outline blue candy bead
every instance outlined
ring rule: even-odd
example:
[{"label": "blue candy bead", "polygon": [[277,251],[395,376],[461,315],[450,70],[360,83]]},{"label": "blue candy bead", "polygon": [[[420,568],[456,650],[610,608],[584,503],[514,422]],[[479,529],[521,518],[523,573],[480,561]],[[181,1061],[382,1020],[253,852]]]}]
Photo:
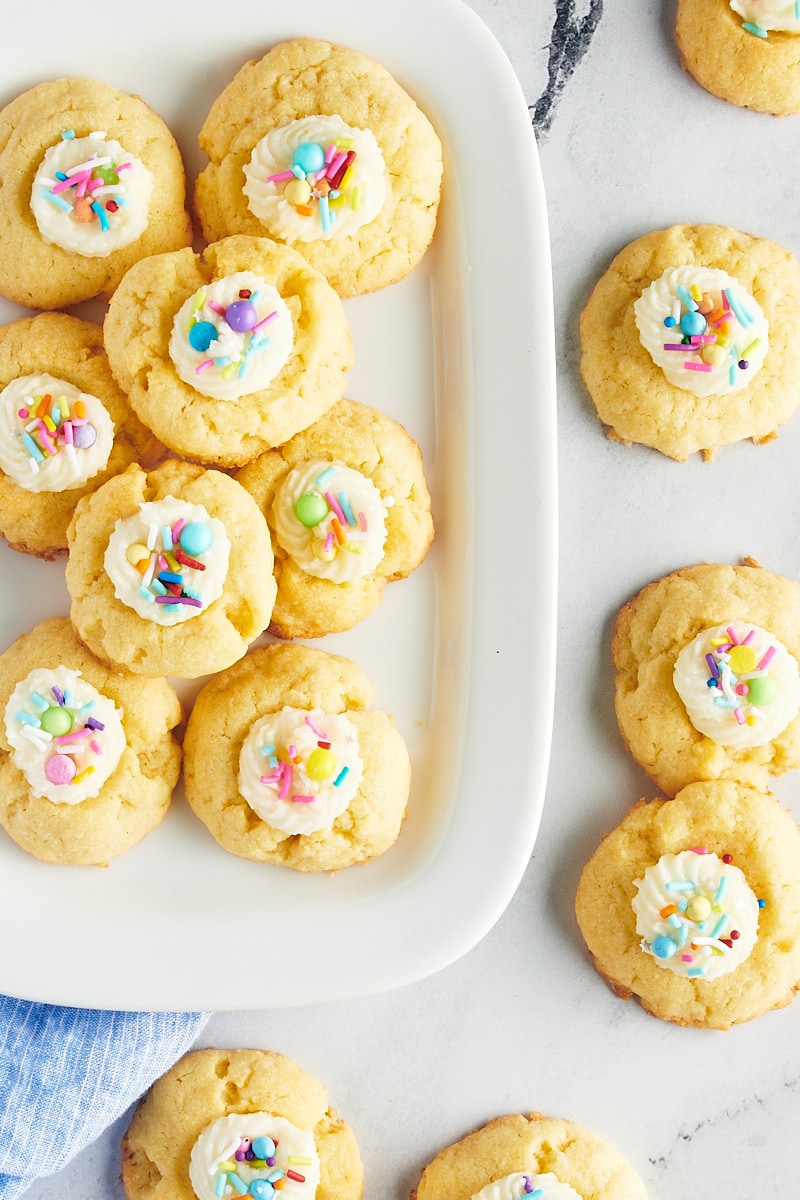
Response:
[{"label": "blue candy bead", "polygon": [[266,1136],[260,1136],[252,1140],[252,1149],[256,1158],[266,1160],[273,1156],[275,1152],[276,1146],[273,1140]]},{"label": "blue candy bead", "polygon": [[211,322],[205,321],[199,321],[189,330],[188,339],[191,347],[198,352],[203,352],[207,351],[211,343],[218,338],[216,327]]},{"label": "blue candy bead", "polygon": [[675,318],[670,315],[665,318],[663,323],[665,327],[669,328],[673,328],[675,326],[676,322]]},{"label": "blue candy bead", "polygon": [[181,529],[179,537],[180,544],[185,553],[193,557],[203,553],[211,546],[213,539],[212,530],[206,525],[199,522],[190,522]]},{"label": "blue candy bead", "polygon": [[254,1179],[250,1184],[249,1190],[251,1195],[257,1200],[268,1200],[275,1195],[275,1190],[272,1184],[266,1179]]},{"label": "blue candy bead", "polygon": [[680,327],[684,335],[694,336],[703,334],[708,326],[705,317],[697,311],[690,311],[681,316]]},{"label": "blue candy bead", "polygon": [[671,957],[677,952],[677,946],[674,940],[668,936],[660,935],[653,940],[652,945],[652,950],[655,956],[662,959],[666,959]]},{"label": "blue candy bead", "polygon": [[325,163],[325,156],[323,148],[318,143],[301,143],[294,152],[293,165],[299,166],[305,173],[314,173],[320,171]]}]

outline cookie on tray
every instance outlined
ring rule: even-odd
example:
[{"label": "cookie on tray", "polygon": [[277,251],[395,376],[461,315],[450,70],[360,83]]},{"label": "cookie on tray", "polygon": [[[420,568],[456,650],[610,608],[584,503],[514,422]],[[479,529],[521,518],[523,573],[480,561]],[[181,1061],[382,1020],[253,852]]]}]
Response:
[{"label": "cookie on tray", "polygon": [[425,1169],[416,1190],[412,1194],[412,1200],[516,1200],[527,1197],[533,1200],[647,1200],[644,1185],[629,1164],[617,1151],[595,1134],[565,1119],[547,1117],[535,1112],[499,1117],[441,1151]]},{"label": "cookie on tray", "polygon": [[745,565],[702,564],[677,571],[649,585],[624,606],[617,619],[611,651],[616,672],[615,703],[619,728],[634,758],[669,796],[695,780],[732,779],[766,789],[770,778],[800,767],[800,673],[800,585],[749,562]]},{"label": "cookie on tray", "polygon": [[46,313],[0,325],[0,532],[14,549],[48,558],[67,552],[67,527],[79,499],[134,462],[151,467],[164,455],[164,449],[133,414],[111,373],[103,346],[102,330],[94,324],[64,314]]},{"label": "cookie on tray", "polygon": [[134,465],[79,502],[68,532],[70,548],[65,577],[72,601],[70,615],[79,637],[101,660],[146,675],[192,678],[224,669],[243,656],[249,644],[268,626],[276,589],[268,527],[249,494],[225,473],[170,459],[149,474]]},{"label": "cookie on tray", "polygon": [[576,917],[596,967],[622,999],[637,995],[647,1012],[682,1025],[724,1029],[790,1003],[800,985],[800,831],[772,794],[730,780],[690,784],[672,800],[641,801],[601,844],[584,869],[576,896]]},{"label": "cookie on tray", "polygon": [[111,369],[140,419],[174,452],[208,464],[240,466],[310,425],[340,399],[353,358],[352,341],[342,303],[327,281],[296,252],[264,237],[231,237],[207,247],[200,256],[188,249],[149,258],[130,270],[112,299],[103,328]]},{"label": "cookie on tray", "polygon": [[410,766],[407,748],[388,713],[370,710],[374,688],[358,665],[346,659],[305,647],[278,644],[260,648],[206,684],[198,696],[186,731],[184,775],[187,801],[223,848],[241,857],[311,872],[336,870],[383,854],[397,839],[406,811],[410,782]]},{"label": "cookie on tray", "polygon": [[246,63],[214,103],[200,133],[200,144],[210,161],[197,180],[195,206],[207,238],[212,241],[236,233],[267,236],[294,246],[345,297],[379,289],[404,277],[419,263],[434,234],[442,177],[442,146],[429,120],[385,68],[356,51],[315,39],[299,38],[275,46],[259,61]]},{"label": "cookie on tray", "polygon": [[67,78],[39,84],[16,98],[0,113],[0,293],[25,307],[51,309],[64,307],[98,296],[108,298],[130,266],[143,257],[191,244],[191,227],[185,208],[185,174],[178,146],[163,120],[139,97],[128,95],[102,82],[83,78]]},{"label": "cookie on tray", "polygon": [[378,606],[385,583],[405,577],[423,561],[434,535],[430,504],[419,447],[401,425],[375,409],[344,399],[307,430],[242,469],[237,477],[264,513],[272,531],[278,592],[269,631],[281,637],[313,638],[351,628]]},{"label": "cookie on tray", "polygon": [[800,316],[800,264],[789,251],[770,241],[717,225],[681,225],[642,236],[621,250],[597,284],[581,316],[581,375],[610,437],[624,443],[639,442],[681,462],[698,450],[709,460],[720,446],[748,438],[756,442],[769,441],[792,415],[800,397],[792,382],[800,371],[800,345],[795,333]]},{"label": "cookie on tray", "polygon": [[360,1200],[363,1186],[363,1168],[353,1131],[329,1106],[326,1089],[311,1074],[282,1054],[256,1049],[225,1050],[206,1049],[189,1052],[152,1086],[137,1106],[122,1144],[122,1181],[127,1200],[218,1200],[219,1196],[246,1195],[258,1200],[284,1195],[290,1200]]},{"label": "cookie on tray", "polygon": [[4,715],[0,743],[0,825],[22,849],[45,863],[106,865],[109,859],[128,850],[160,823],[167,811],[179,773],[181,753],[171,733],[181,720],[181,706],[175,693],[163,679],[149,679],[100,663],[76,638],[68,618],[50,618],[19,638],[0,657],[0,706]]},{"label": "cookie on tray", "polygon": [[800,112],[800,12],[793,0],[679,0],[676,19],[676,38],[684,67],[707,91],[724,100],[765,113],[784,115]]}]

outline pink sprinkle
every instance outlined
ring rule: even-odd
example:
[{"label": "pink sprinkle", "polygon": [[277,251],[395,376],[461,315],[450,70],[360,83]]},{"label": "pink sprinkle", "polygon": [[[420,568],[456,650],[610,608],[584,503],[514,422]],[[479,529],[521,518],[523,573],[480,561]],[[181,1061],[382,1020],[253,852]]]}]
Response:
[{"label": "pink sprinkle", "polygon": [[267,177],[267,182],[277,183],[291,179],[295,177],[291,170],[287,170]]},{"label": "pink sprinkle", "polygon": [[731,311],[727,308],[723,313],[721,317],[719,318],[713,323],[715,328],[719,327],[722,323],[728,320],[732,315]]},{"label": "pink sprinkle", "polygon": [[65,421],[62,426],[65,444],[70,445],[74,444],[73,426],[71,421]]},{"label": "pink sprinkle", "polygon": [[292,773],[291,769],[287,763],[282,763],[281,777],[282,775],[279,791],[279,798],[286,799],[289,793],[291,785]]},{"label": "pink sprinkle", "polygon": [[325,498],[328,503],[330,508],[332,509],[342,525],[342,526],[346,527],[348,523],[341,508],[332,492],[329,491],[324,493]]},{"label": "pink sprinkle", "polygon": [[217,313],[224,316],[226,311],[225,307],[218,302],[213,300],[207,300],[206,303],[208,307]]},{"label": "pink sprinkle", "polygon": [[200,373],[207,370],[213,366],[213,360],[214,359],[210,358],[200,363],[195,369],[195,373]]},{"label": "pink sprinkle", "polygon": [[[77,176],[57,181],[51,189],[54,194],[57,194],[62,191],[72,188],[81,178],[81,176]],[[90,175],[89,173],[85,173],[84,178],[88,179]]]},{"label": "pink sprinkle", "polygon": [[327,148],[325,154],[325,163],[330,164],[332,160],[336,153],[336,148],[334,144],[330,144]]},{"label": "pink sprinkle", "polygon": [[173,542],[176,542],[182,529],[186,523],[186,518],[181,517],[176,521],[172,527]]},{"label": "pink sprinkle", "polygon": [[327,741],[327,736],[316,724],[310,715],[308,715],[304,718],[306,723],[311,729],[317,737]]},{"label": "pink sprinkle", "polygon": [[708,852],[707,848],[701,847],[694,847],[690,848],[690,852],[700,855],[706,855]]},{"label": "pink sprinkle", "polygon": [[366,517],[363,511],[358,512],[358,519],[360,528],[362,532],[367,532],[368,528],[367,521]]},{"label": "pink sprinkle", "polygon": [[116,172],[118,173],[123,170],[132,169],[133,164],[132,161],[127,161],[116,166]]},{"label": "pink sprinkle", "polygon": [[765,669],[776,653],[776,648],[770,645],[758,663],[758,670]]},{"label": "pink sprinkle", "polygon": [[751,628],[751,629],[742,641],[741,644],[748,645],[753,639],[755,635],[755,630]]},{"label": "pink sprinkle", "polygon": [[96,178],[90,180],[85,189],[91,192],[102,186],[104,182],[102,178]]},{"label": "pink sprinkle", "polygon": [[293,795],[291,798],[293,802],[302,803],[308,803],[313,802],[315,798],[314,796],[298,795]]},{"label": "pink sprinkle", "polygon": [[681,960],[685,962],[693,962],[694,960],[693,956],[686,954],[681,955]]},{"label": "pink sprinkle", "polygon": [[259,331],[264,327],[272,323],[278,316],[277,309],[261,320],[252,328],[251,333],[255,333]]},{"label": "pink sprinkle", "polygon": [[696,345],[701,344],[712,344],[716,342],[716,335],[691,335],[691,343]]},{"label": "pink sprinkle", "polygon": [[102,749],[96,741],[92,741],[90,744],[91,748],[96,755],[102,755]]},{"label": "pink sprinkle", "polygon": [[326,537],[325,541],[323,545],[323,551],[326,553],[330,552],[333,545],[334,540],[334,536],[333,532],[329,532]]},{"label": "pink sprinkle", "polygon": [[163,555],[159,555],[157,561],[158,569],[162,571],[169,571],[169,565],[166,559]]},{"label": "pink sprinkle", "polygon": [[281,772],[277,772],[267,776],[261,776],[259,781],[263,784],[267,785],[275,783],[279,781],[281,776]]},{"label": "pink sprinkle", "polygon": [[712,364],[690,362],[686,361],[683,365],[685,369],[706,372],[711,372],[713,368]]},{"label": "pink sprinkle", "polygon": [[293,744],[288,747],[288,754],[289,758],[294,758],[297,753],[296,747]]},{"label": "pink sprinkle", "polygon": [[72,731],[66,734],[57,736],[54,740],[60,744],[73,742],[86,737],[87,733],[86,727],[81,729]]},{"label": "pink sprinkle", "polygon": [[48,430],[41,419],[38,423],[39,427],[37,431],[41,441],[45,448],[52,454],[56,454],[56,447],[50,439]]},{"label": "pink sprinkle", "polygon": [[333,178],[344,161],[346,157],[346,153],[342,151],[339,151],[328,165],[327,173],[328,179]]},{"label": "pink sprinkle", "polygon": [[738,724],[743,725],[745,721],[744,715],[741,708],[736,707],[733,712]]},{"label": "pink sprinkle", "polygon": [[739,645],[739,640],[733,628],[730,626],[725,629],[731,640],[732,645]]},{"label": "pink sprinkle", "polygon": [[28,408],[23,408],[18,411],[19,418],[24,420],[28,418],[30,414]]}]

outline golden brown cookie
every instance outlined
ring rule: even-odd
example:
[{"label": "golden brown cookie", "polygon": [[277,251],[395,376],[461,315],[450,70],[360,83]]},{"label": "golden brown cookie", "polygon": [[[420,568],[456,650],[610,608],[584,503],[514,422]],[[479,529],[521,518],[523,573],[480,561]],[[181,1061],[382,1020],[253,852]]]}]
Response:
[{"label": "golden brown cookie", "polygon": [[250,642],[267,627],[276,593],[268,527],[248,493],[226,474],[170,459],[149,474],[134,465],[79,502],[68,532],[70,552],[65,574],[72,599],[71,618],[79,637],[100,659],[145,675],[172,675],[189,678],[224,669],[243,656]]},{"label": "golden brown cookie", "polygon": [[[67,551],[67,527],[79,499],[134,462],[150,468],[164,455],[164,449],[136,417],[111,375],[99,326],[64,314],[46,313],[0,325],[0,530],[13,548],[48,559]],[[56,410],[55,431],[51,432],[43,422]],[[50,404],[42,399],[52,393]]]},{"label": "golden brown cookie", "polygon": [[771,794],[729,781],[689,784],[671,801],[640,802],[603,842],[584,868],[576,896],[576,917],[596,967],[622,999],[637,995],[647,1012],[678,1024],[724,1029],[790,1003],[800,983],[800,832],[789,816]]},{"label": "golden brown cookie", "polygon": [[684,66],[707,91],[729,102],[765,113],[784,115],[800,112],[800,25],[795,14],[795,4],[788,0],[738,0],[735,12],[729,0],[679,0],[676,21],[676,38]]},{"label": "golden brown cookie", "polygon": [[369,710],[373,694],[372,685],[355,662],[317,650],[292,645],[273,645],[256,650],[207,684],[197,697],[185,736],[185,783],[188,802],[224,849],[245,858],[288,866],[301,871],[331,871],[376,857],[394,844],[405,816],[410,784],[410,764],[406,747],[389,714]]},{"label": "golden brown cookie", "polygon": [[[348,1125],[329,1107],[326,1090],[313,1076],[282,1054],[256,1049],[233,1050],[207,1049],[190,1052],[157,1081],[139,1103],[122,1143],[122,1180],[127,1200],[215,1200],[219,1176],[238,1196],[245,1189],[257,1199],[265,1200],[273,1191],[256,1183],[274,1172],[296,1200],[359,1200],[363,1187],[363,1169],[354,1135]],[[265,1151],[269,1158],[258,1159],[253,1152]]]},{"label": "golden brown cookie", "polygon": [[794,332],[800,316],[800,265],[791,253],[774,243],[721,225],[680,225],[636,239],[617,255],[594,289],[581,317],[582,376],[600,417],[615,441],[641,443],[681,462],[698,450],[710,459],[718,447],[742,439],[769,440],[792,415],[800,395],[790,383],[800,371],[800,346]]},{"label": "golden brown cookie", "polygon": [[352,341],[341,301],[325,279],[295,251],[265,238],[231,237],[207,247],[200,257],[188,249],[147,259],[130,270],[113,297],[103,328],[111,369],[138,416],[173,451],[199,461],[226,466],[240,465],[284,441],[317,419],[340,398],[353,357]]},{"label": "golden brown cookie", "polygon": [[[645,587],[623,607],[618,617],[611,651],[616,673],[615,704],[620,730],[634,758],[669,796],[695,780],[731,779],[765,789],[770,778],[800,767],[800,718],[795,714],[798,695],[797,664],[800,659],[800,585],[754,565],[703,564],[681,569]],[[726,650],[730,629],[741,642],[749,638],[750,647]],[[722,681],[725,657],[732,677]]]},{"label": "golden brown cookie", "polygon": [[269,631],[279,636],[311,638],[352,628],[378,605],[385,583],[405,577],[423,561],[433,536],[430,502],[419,447],[399,424],[375,409],[344,399],[308,429],[245,467],[237,477],[264,513],[272,531],[278,592]]},{"label": "golden brown cookie", "polygon": [[161,118],[139,97],[127,95],[100,81],[70,78],[40,84],[14,99],[0,113],[0,293],[26,307],[54,309],[99,296],[109,297],[130,265],[144,257],[191,244],[191,228],[185,209],[185,181],[183,163],[175,140]]},{"label": "golden brown cookie", "polygon": [[210,161],[198,178],[194,202],[206,236],[211,241],[236,233],[267,236],[292,244],[344,297],[375,290],[401,279],[417,265],[431,240],[435,226],[442,176],[441,144],[430,122],[384,67],[355,51],[317,39],[299,38],[275,46],[258,62],[247,62],[214,103],[199,136]]},{"label": "golden brown cookie", "polygon": [[514,1200],[532,1191],[535,1198],[540,1193],[545,1200],[625,1200],[647,1200],[643,1183],[619,1153],[595,1134],[567,1120],[547,1117],[535,1112],[528,1115],[516,1114],[497,1118],[440,1152],[425,1169],[411,1200],[484,1200],[483,1189],[487,1189],[486,1200]]},{"label": "golden brown cookie", "polygon": [[110,670],[78,642],[67,618],[51,618],[36,626],[0,655],[0,704],[4,718],[0,741],[0,824],[22,849],[44,862],[103,865],[141,840],[166,814],[179,773],[181,753],[171,734],[182,718],[179,700],[164,679],[146,679],[121,669]]}]

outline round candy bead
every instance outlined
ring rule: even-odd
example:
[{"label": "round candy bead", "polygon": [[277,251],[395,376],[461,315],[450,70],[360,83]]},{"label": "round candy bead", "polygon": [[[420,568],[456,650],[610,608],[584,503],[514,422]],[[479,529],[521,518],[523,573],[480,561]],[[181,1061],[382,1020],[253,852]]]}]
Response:
[{"label": "round candy bead", "polygon": [[257,1158],[266,1160],[274,1154],[276,1146],[273,1140],[267,1136],[260,1136],[252,1140],[252,1150]]},{"label": "round candy bead", "polygon": [[42,713],[40,720],[42,729],[54,736],[60,736],[70,732],[73,726],[73,720],[71,712],[66,708],[58,706],[51,706]]},{"label": "round candy bead", "polygon": [[737,674],[747,673],[755,669],[757,661],[757,657],[755,651],[748,645],[734,645],[729,652],[729,663],[731,670]]},{"label": "round candy bead", "polygon": [[217,339],[218,335],[215,325],[208,321],[199,321],[193,325],[189,331],[188,338],[190,346],[195,350],[199,352],[203,352],[207,351],[212,342]]},{"label": "round candy bead", "polygon": [[149,561],[150,554],[145,544],[141,543],[133,543],[126,549],[126,558],[129,564],[135,566],[143,560]]},{"label": "round candy bead", "polygon": [[680,322],[680,327],[683,333],[687,335],[700,335],[704,333],[707,327],[707,323],[705,317],[697,311],[690,311],[682,315]]},{"label": "round candy bead", "polygon": [[266,1179],[255,1179],[251,1181],[249,1189],[251,1196],[258,1200],[269,1200],[274,1195],[275,1190],[272,1184]]},{"label": "round candy bead", "polygon": [[45,765],[45,774],[50,783],[57,784],[69,784],[76,774],[76,767],[74,761],[66,755],[56,754],[48,759]]},{"label": "round candy bead", "polygon": [[306,772],[310,780],[317,782],[321,782],[329,778],[335,771],[337,764],[336,758],[332,751],[318,747],[310,753],[306,766]]},{"label": "round candy bead", "polygon": [[725,362],[726,356],[726,352],[724,348],[716,343],[714,343],[703,346],[701,354],[702,359],[705,363],[716,367],[720,366]]},{"label": "round candy bead", "polygon": [[94,167],[93,172],[94,177],[100,177],[106,185],[114,185],[119,183],[119,178],[117,170],[113,164]]},{"label": "round candy bead", "polygon": [[664,935],[659,935],[652,941],[652,950],[655,956],[661,959],[667,959],[673,956],[677,950],[677,945],[673,939]]},{"label": "round candy bead", "polygon": [[237,300],[228,306],[225,313],[225,319],[230,328],[236,332],[243,333],[249,331],[258,322],[258,313],[256,307],[248,300]]},{"label": "round candy bead", "polygon": [[94,444],[97,438],[97,433],[95,427],[87,422],[86,424],[73,426],[73,442],[76,447],[80,449],[87,449]]},{"label": "round candy bead", "polygon": [[777,687],[774,679],[769,675],[753,677],[748,682],[748,699],[751,704],[758,706],[770,703],[775,699],[777,692]]},{"label": "round candy bead", "polygon": [[709,916],[711,912],[711,903],[705,896],[695,896],[689,902],[687,906],[686,914],[689,919],[695,922],[700,922],[706,920]]},{"label": "round candy bead", "polygon": [[294,206],[307,204],[311,196],[312,189],[308,183],[304,180],[293,179],[287,183],[283,193],[286,200]]},{"label": "round candy bead", "polygon": [[663,323],[666,328],[673,328],[676,323],[675,319],[671,314],[665,318]]},{"label": "round candy bead", "polygon": [[743,370],[749,369],[749,362],[743,359],[738,361],[738,367]]},{"label": "round candy bead", "polygon": [[300,497],[295,505],[295,513],[300,523],[309,528],[316,526],[325,518],[329,510],[328,504],[324,497],[316,493],[310,492]]},{"label": "round candy bead", "polygon": [[295,150],[293,158],[293,165],[300,167],[305,173],[312,173],[320,171],[325,163],[325,155],[322,146],[316,143],[301,143]]},{"label": "round candy bead", "polygon": [[212,543],[213,537],[211,529],[205,524],[198,522],[190,522],[182,528],[179,536],[180,546],[189,556],[195,556],[208,550]]}]

